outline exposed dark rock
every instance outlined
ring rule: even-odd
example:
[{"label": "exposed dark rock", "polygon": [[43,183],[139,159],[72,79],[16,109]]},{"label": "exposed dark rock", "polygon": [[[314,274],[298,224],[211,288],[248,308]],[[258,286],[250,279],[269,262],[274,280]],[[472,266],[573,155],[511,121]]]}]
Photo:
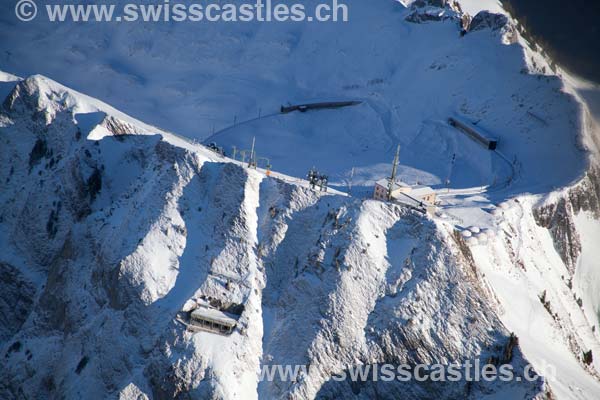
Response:
[{"label": "exposed dark rock", "polygon": [[79,362],[75,370],[75,373],[79,375],[83,370],[85,368],[89,361],[89,358],[86,356],[84,356]]},{"label": "exposed dark rock", "polygon": [[447,0],[417,0],[411,5],[414,7],[419,7],[432,6],[437,7],[444,8],[448,2]]},{"label": "exposed dark rock", "polygon": [[517,336],[513,333],[511,333],[507,344],[505,347],[502,360],[501,360],[503,364],[507,364],[512,362],[513,358],[514,350],[519,344],[519,341]]},{"label": "exposed dark rock", "polygon": [[501,29],[508,25],[508,18],[504,15],[500,14],[496,14],[485,11],[481,11],[473,18],[470,24],[469,29],[470,31],[474,31],[486,29],[490,29],[496,31]]},{"label": "exposed dark rock", "polygon": [[583,360],[584,364],[589,365],[591,365],[593,362],[593,357],[592,350],[587,351],[589,352],[584,352],[583,356]]},{"label": "exposed dark rock", "polygon": [[20,341],[16,341],[9,347],[5,356],[5,358],[7,358],[9,357],[11,353],[18,352],[20,352],[22,345]]},{"label": "exposed dark rock", "polygon": [[569,191],[569,199],[573,207],[574,212],[587,211],[594,214],[595,218],[600,219],[600,168],[594,166],[589,169],[584,178],[578,185]]},{"label": "exposed dark rock", "polygon": [[92,202],[94,201],[97,195],[100,191],[102,187],[102,178],[101,173],[99,169],[95,168],[93,172],[88,179],[86,183],[86,188]]},{"label": "exposed dark rock", "polygon": [[417,9],[410,14],[406,17],[406,21],[414,23],[437,22],[453,18],[448,15],[444,9],[438,8],[433,8],[431,9]]},{"label": "exposed dark rock", "polygon": [[120,139],[120,136],[127,135],[133,135],[140,132],[138,128],[137,130],[134,126],[130,124],[115,118],[111,116],[107,116],[102,122],[101,125],[109,131],[118,139]]},{"label": "exposed dark rock", "polygon": [[600,172],[597,167],[592,166],[578,185],[570,189],[567,195],[552,204],[546,205],[533,210],[533,214],[538,225],[549,229],[554,242],[555,247],[572,276],[579,256],[581,252],[581,240],[573,222],[575,215],[582,211],[592,212],[595,218],[600,218]]},{"label": "exposed dark rock", "polygon": [[555,204],[547,205],[532,211],[537,224],[549,230],[554,242],[555,247],[561,258],[567,267],[571,276],[574,274],[577,259],[581,252],[581,243],[579,235],[573,223],[574,212],[570,202],[563,198]]},{"label": "exposed dark rock", "polygon": [[50,239],[53,239],[58,231],[58,227],[59,215],[61,209],[62,203],[59,201],[57,204],[57,209],[55,210],[51,210],[48,221],[46,227],[47,232]]},{"label": "exposed dark rock", "polygon": [[455,230],[453,232],[453,236],[457,245],[467,264],[470,268],[469,272],[472,272],[474,277],[478,277],[477,271],[477,267],[473,257],[472,252],[459,231]]},{"label": "exposed dark rock", "polygon": [[29,158],[29,170],[31,173],[31,169],[40,162],[41,159],[46,157],[50,155],[48,148],[47,143],[45,139],[39,138],[36,142],[30,153]]},{"label": "exposed dark rock", "polygon": [[35,289],[33,285],[25,279],[19,271],[14,267],[5,263],[0,263],[0,343],[4,342],[19,330],[30,314],[35,294]]}]

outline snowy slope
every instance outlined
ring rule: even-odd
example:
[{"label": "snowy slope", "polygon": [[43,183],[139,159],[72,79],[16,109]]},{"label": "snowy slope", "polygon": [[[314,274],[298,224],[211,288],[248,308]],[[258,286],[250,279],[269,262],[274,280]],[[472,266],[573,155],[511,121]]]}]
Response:
[{"label": "snowy slope", "polygon": [[[586,254],[582,254],[575,277],[556,250],[551,233],[534,218],[536,199],[520,198],[518,202],[507,205],[498,214],[502,215],[501,228],[497,235],[473,247],[475,261],[499,297],[504,309],[501,320],[517,334],[528,358],[539,368],[549,373],[555,368],[556,377],[550,384],[557,398],[594,398],[600,391],[597,372],[598,360],[594,361],[595,371],[582,363],[583,353],[592,350],[593,354],[600,352],[597,330],[599,323],[598,316],[584,311],[598,306],[588,297],[595,291],[586,289],[585,309],[577,303],[582,293],[580,276],[585,275],[587,279],[584,286],[596,286],[597,276],[590,261],[589,245],[586,246]],[[583,212],[577,218],[579,223],[574,234],[582,236],[585,241],[594,240],[594,233],[581,228],[582,222],[597,227],[597,217],[588,219]]]},{"label": "snowy slope", "polygon": [[[500,149],[512,163],[516,158],[528,176],[512,188],[511,193],[525,190],[537,193],[570,183],[581,176],[585,158],[578,149],[576,132],[581,120],[575,100],[561,93],[562,82],[551,76],[525,73],[528,67],[525,52],[505,28],[476,30],[462,38],[455,11],[444,10],[445,20],[418,24],[405,20],[414,10],[394,0],[349,1],[349,23],[255,23],[112,24],[51,24],[36,20],[23,29],[13,25],[8,8],[1,18],[0,65],[6,70],[26,76],[38,72],[101,99],[146,122],[199,140],[210,138],[230,151],[250,147],[252,137],[256,135],[258,154],[269,158],[277,171],[303,177],[313,164],[340,184],[355,166],[358,186],[366,186],[385,176],[396,145],[400,142],[403,178],[439,186],[450,176],[453,187],[463,188],[487,185],[508,179],[512,173],[504,160],[482,150],[446,125],[447,118],[455,112],[466,116],[500,139]],[[342,110],[271,116],[282,104],[315,100],[362,100],[362,105]],[[474,15],[475,7],[498,11],[497,2],[461,2]],[[240,122],[257,118],[259,114],[265,117],[246,124]],[[237,121],[237,127],[217,133]],[[453,153],[457,156],[456,165],[451,167]]]}]

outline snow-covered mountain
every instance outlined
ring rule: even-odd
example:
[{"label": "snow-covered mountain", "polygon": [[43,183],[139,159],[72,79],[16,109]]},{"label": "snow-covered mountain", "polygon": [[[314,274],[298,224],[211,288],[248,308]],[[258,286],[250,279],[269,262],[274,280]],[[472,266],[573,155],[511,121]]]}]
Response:
[{"label": "snow-covered mountain", "polygon": [[[5,353],[3,396],[46,397],[61,393],[69,397],[119,395],[128,399],[141,393],[158,398],[189,392],[192,397],[251,398],[260,393],[262,398],[329,396],[347,393],[349,385],[324,385],[327,377],[359,361],[364,363],[456,361],[502,355],[510,335],[487,298],[493,295],[480,279],[462,237],[417,213],[381,203],[332,195],[321,196],[307,188],[282,182],[217,158],[207,150],[181,148],[145,131],[128,121],[100,119],[90,132],[81,128],[78,121],[89,121],[91,114],[78,111],[97,107],[59,85],[38,75],[19,83],[4,103],[2,163],[12,167],[2,172],[2,228],[4,289],[17,297],[18,307],[12,307],[12,295],[3,309],[7,315],[3,333]],[[195,298],[212,298],[226,304],[244,304],[239,330],[227,338],[207,333],[191,334],[173,320]],[[298,384],[283,386],[257,383],[259,365],[267,359],[274,363],[309,364],[317,367]],[[463,383],[434,390],[443,396],[504,390],[496,387],[469,388]],[[362,396],[367,399],[374,391],[419,393],[424,389],[390,385],[363,389]],[[530,384],[508,388],[533,395],[546,389]],[[97,141],[88,138],[99,130],[107,134]],[[518,365],[525,362],[519,352],[513,361]]]},{"label": "snow-covered mountain", "polygon": [[[111,26],[111,31],[94,31],[91,25],[31,28],[29,48],[21,47],[30,37],[3,29],[2,47],[12,54],[0,66],[16,74],[42,72],[108,101],[144,122],[38,74],[23,80],[0,72],[0,93],[5,99],[0,114],[0,244],[1,398],[262,398],[529,398],[596,399],[600,393],[600,276],[597,240],[600,236],[600,174],[595,155],[594,120],[567,81],[553,75],[549,62],[533,50],[506,16],[482,13],[468,19],[456,5],[440,6],[382,0],[374,2],[349,1],[355,17],[346,27],[266,24],[185,27],[156,25],[157,33],[139,25]],[[443,203],[432,217],[399,206],[365,199],[360,188],[353,195],[315,193],[300,178],[313,163],[341,180],[355,166],[358,187],[388,174],[392,147],[401,144],[402,177],[439,186],[450,175],[452,190],[438,192]],[[330,378],[357,365],[459,363],[469,360],[508,362],[519,372],[528,362],[545,378],[537,381],[425,383],[336,381]],[[248,146],[251,134],[279,172],[271,177],[153,125],[159,125],[191,138],[206,139],[216,129],[256,116],[259,107],[264,118],[217,133],[212,139],[220,145]],[[199,300],[239,314],[238,325],[231,336],[188,331],[177,318]],[[460,113],[499,138],[499,153],[486,152],[448,126],[445,118]],[[270,116],[283,102],[356,98],[362,105],[337,111]],[[295,382],[260,380],[262,365],[306,365],[311,367]],[[194,43],[195,51],[180,51],[166,42]],[[103,45],[117,51],[109,56],[89,49]],[[463,8],[474,16],[478,3],[464,1]],[[126,46],[108,44],[127,34]],[[462,23],[470,24],[468,34],[460,36]],[[56,41],[66,44],[58,49],[47,44]]]}]

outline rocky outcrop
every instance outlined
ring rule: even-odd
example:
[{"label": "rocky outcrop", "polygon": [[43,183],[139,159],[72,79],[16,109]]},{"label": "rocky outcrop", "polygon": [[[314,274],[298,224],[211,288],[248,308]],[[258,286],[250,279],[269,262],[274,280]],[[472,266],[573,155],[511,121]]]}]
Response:
[{"label": "rocky outcrop", "polygon": [[110,116],[106,116],[100,125],[106,128],[110,133],[116,137],[123,135],[133,135],[139,133],[140,129],[135,127],[131,124],[114,117]]},{"label": "rocky outcrop", "polygon": [[452,16],[447,15],[446,11],[442,9],[430,9],[428,10],[416,10],[414,11],[406,17],[406,21],[414,23],[436,22],[451,19],[452,19]]},{"label": "rocky outcrop", "polygon": [[413,8],[414,7],[418,7],[417,8],[429,6],[444,8],[448,2],[447,0],[417,0],[412,3]]},{"label": "rocky outcrop", "polygon": [[454,18],[454,14],[447,6],[446,8],[447,2],[444,0],[432,0],[428,1],[422,0],[417,0],[411,4],[411,13],[405,18],[408,22],[421,24],[421,23],[442,21]]},{"label": "rocky outcrop", "polygon": [[600,218],[600,169],[592,165],[583,179],[576,185],[568,190],[557,200],[534,209],[534,216],[538,225],[548,229],[554,241],[555,247],[572,276],[575,271],[577,260],[581,252],[581,240],[574,224],[574,218],[579,212],[584,211],[592,213],[596,219]]},{"label": "rocky outcrop", "polygon": [[504,15],[500,14],[491,13],[486,11],[481,11],[474,16],[470,23],[469,28],[470,31],[476,31],[486,29],[490,29],[493,31],[498,31],[506,27],[509,23],[508,17]]},{"label": "rocky outcrop", "polygon": [[579,236],[573,222],[574,212],[572,204],[569,200],[564,198],[553,204],[544,206],[534,210],[534,215],[538,225],[549,230],[553,238],[555,247],[567,267],[571,276],[574,274],[576,263],[581,251],[581,244]]},{"label": "rocky outcrop", "polygon": [[574,212],[586,211],[592,213],[596,219],[600,219],[600,167],[593,165],[591,165],[584,178],[575,186],[568,191],[568,200],[572,205]]}]

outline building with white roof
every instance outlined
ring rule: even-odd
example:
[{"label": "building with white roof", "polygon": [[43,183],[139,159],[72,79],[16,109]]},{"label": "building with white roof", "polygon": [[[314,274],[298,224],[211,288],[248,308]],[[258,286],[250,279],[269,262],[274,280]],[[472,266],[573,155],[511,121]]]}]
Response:
[{"label": "building with white roof", "polygon": [[[434,205],[436,200],[436,192],[430,187],[422,185],[411,186],[401,181],[396,181],[393,186],[392,191],[392,200],[398,201],[404,203],[417,207],[423,207],[427,208]],[[382,179],[376,182],[374,190],[373,198],[377,200],[386,201],[388,200],[388,194],[390,179]]]},{"label": "building with white roof", "polygon": [[237,324],[237,316],[212,308],[202,305],[191,312],[190,318],[193,325],[211,331],[216,331],[225,334],[230,334]]}]

